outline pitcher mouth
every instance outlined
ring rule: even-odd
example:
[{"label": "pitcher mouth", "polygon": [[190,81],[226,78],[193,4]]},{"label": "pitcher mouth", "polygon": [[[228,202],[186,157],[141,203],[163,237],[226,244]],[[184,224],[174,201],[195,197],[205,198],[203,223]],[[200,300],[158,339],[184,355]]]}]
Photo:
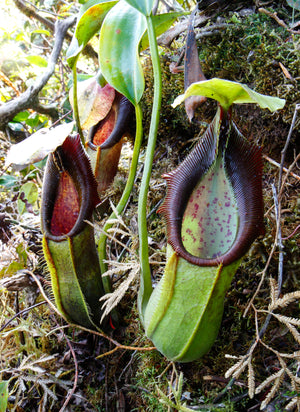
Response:
[{"label": "pitcher mouth", "polygon": [[[168,241],[178,255],[193,264],[200,266],[216,266],[220,264],[227,265],[242,257],[247,251],[257,236],[263,233],[262,161],[261,150],[258,146],[251,144],[244,138],[230,119],[230,114],[219,109],[214,120],[196,147],[184,161],[172,172],[164,176],[167,181],[167,197],[158,211],[166,217]],[[206,198],[203,193],[212,192],[211,182],[213,174],[219,173],[221,169],[223,176],[223,183],[228,185],[228,191],[222,189],[222,180],[217,181],[215,195],[211,203],[203,204]],[[219,208],[211,204],[215,202],[221,204]],[[206,186],[200,186],[207,179]],[[215,171],[219,163],[220,169]],[[223,198],[220,197],[223,190]],[[197,212],[198,207],[201,212]],[[226,211],[228,207],[230,212]]]},{"label": "pitcher mouth", "polygon": [[79,135],[74,137],[68,136],[62,145],[57,148],[55,152],[49,155],[45,172],[42,197],[41,218],[42,228],[47,238],[56,241],[61,241],[67,238],[75,235],[82,231],[86,224],[86,220],[91,220],[92,214],[95,207],[100,201],[97,192],[97,184],[94,177],[89,160],[82,146]]},{"label": "pitcher mouth", "polygon": [[99,146],[102,150],[111,148],[120,141],[124,134],[130,129],[134,111],[134,107],[130,101],[124,96],[117,92],[117,93],[110,111],[104,119],[90,129],[87,144],[91,149],[96,150]]}]

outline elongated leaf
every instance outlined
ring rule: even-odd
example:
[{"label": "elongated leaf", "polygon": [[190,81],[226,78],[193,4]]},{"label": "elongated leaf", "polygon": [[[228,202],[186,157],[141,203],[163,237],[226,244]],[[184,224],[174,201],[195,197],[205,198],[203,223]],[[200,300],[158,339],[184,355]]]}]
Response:
[{"label": "elongated leaf", "polygon": [[50,31],[42,29],[38,29],[33,31],[32,30],[31,34],[43,34],[47,36],[50,36],[51,35]]},{"label": "elongated leaf", "polygon": [[146,29],[146,24],[145,17],[135,9],[127,4],[125,1],[121,0],[118,4],[113,7],[107,15],[103,23],[100,33],[100,48],[99,55],[101,70],[102,74],[106,79],[115,89],[128,98],[134,105],[138,103],[144,91],[144,79],[143,72],[139,56],[139,46],[142,36]]},{"label": "elongated leaf", "polygon": [[175,107],[181,103],[190,96],[197,95],[208,97],[218,101],[224,110],[228,110],[233,103],[256,103],[262,108],[268,108],[271,112],[284,108],[285,100],[280,98],[263,95],[250,89],[247,85],[231,81],[216,78],[202,81],[190,85],[183,95],[177,97],[171,107]]},{"label": "elongated leaf", "polygon": [[[203,72],[199,59],[198,51],[194,29],[194,13],[192,13],[190,17],[186,42],[184,64],[184,91],[193,83],[201,81],[206,80],[206,78]],[[195,114],[195,110],[207,99],[203,96],[197,96],[191,96],[185,100],[185,109],[188,117],[191,123],[193,121]]]},{"label": "elongated leaf", "polygon": [[[183,15],[185,13],[179,12],[174,12],[172,13],[167,13],[156,15],[152,17],[154,25],[155,31],[157,37],[164,33],[175,21],[178,17]],[[149,41],[148,34],[149,33],[145,32],[142,38],[140,46],[140,50],[145,50],[149,45]]]},{"label": "elongated leaf", "polygon": [[78,17],[78,19],[74,35],[71,43],[67,52],[67,60],[70,67],[72,68],[79,54],[83,49],[92,37],[99,31],[102,24],[103,20],[107,13],[118,1],[95,0],[91,0],[84,4],[81,8]]},{"label": "elongated leaf", "polygon": [[150,16],[152,9],[154,5],[154,0],[126,0],[127,3],[136,9],[145,16]]}]

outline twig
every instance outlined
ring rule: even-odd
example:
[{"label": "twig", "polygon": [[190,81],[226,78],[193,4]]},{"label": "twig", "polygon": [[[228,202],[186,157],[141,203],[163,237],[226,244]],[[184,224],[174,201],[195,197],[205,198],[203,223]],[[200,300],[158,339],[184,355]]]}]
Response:
[{"label": "twig", "polygon": [[261,279],[257,288],[255,292],[251,298],[243,314],[243,317],[245,317],[248,311],[252,305],[254,300],[259,292],[262,285],[265,279],[265,275],[270,263],[276,248],[276,242],[274,242],[270,253],[269,254],[268,259],[262,272],[257,273],[257,277],[259,275],[261,275]]},{"label": "twig", "polygon": [[259,8],[258,10],[259,12],[267,15],[275,20],[280,26],[284,28],[291,33],[296,34],[300,34],[300,31],[295,30],[288,28],[288,27],[284,21],[279,18],[276,12],[271,12],[263,8]]},{"label": "twig", "polygon": [[216,24],[212,25],[202,28],[200,28],[198,32],[195,36],[196,40],[198,40],[204,37],[208,37],[213,35],[220,32],[219,31],[219,30],[226,29],[229,27],[233,26],[233,24],[226,23],[222,23],[220,24]]},{"label": "twig", "polygon": [[[294,173],[289,169],[291,168],[287,169],[285,166],[284,168],[283,166],[282,171],[291,175],[291,176],[299,181],[300,181],[300,176]],[[279,168],[281,167],[280,163],[277,162],[273,159],[272,159],[268,156],[264,154],[263,157],[266,160],[273,165]]]},{"label": "twig", "polygon": [[282,238],[282,240],[287,240],[291,238],[300,228],[300,225],[298,225],[293,231],[291,234],[286,237]]},{"label": "twig", "polygon": [[56,63],[59,57],[62,47],[65,35],[67,31],[76,21],[76,17],[72,16],[64,20],[58,20],[55,25],[55,40],[52,52],[49,58],[48,65],[43,75],[36,79],[35,83],[31,86],[22,94],[18,97],[4,104],[0,108],[0,127],[2,127],[10,121],[15,115],[21,111],[37,105],[37,99],[39,93],[48,81],[54,72]]},{"label": "twig", "polygon": [[[14,0],[16,7],[26,16],[31,19],[37,20],[49,30],[53,33],[55,30],[55,24],[52,20],[45,18],[39,13],[34,9],[37,7],[32,4],[28,4],[29,2],[26,3],[22,0]],[[82,53],[88,57],[92,58],[96,64],[98,58],[97,54],[91,45],[87,44],[85,48],[83,49]],[[71,42],[72,38],[72,34],[67,32],[65,37],[68,42]]]},{"label": "twig", "polygon": [[69,347],[71,353],[74,360],[75,371],[74,382],[72,389],[70,390],[66,399],[62,407],[59,411],[59,412],[63,412],[70,401],[75,392],[77,386],[78,378],[78,364],[75,352],[68,338],[65,334],[63,330],[59,326],[56,320],[56,323],[63,335]]},{"label": "twig", "polygon": [[[266,271],[269,265],[275,251],[277,244],[279,248],[279,279],[282,283],[282,273],[283,251],[280,222],[281,216],[281,210],[280,201],[283,191],[285,183],[292,169],[300,157],[299,153],[296,158],[290,166],[286,171],[286,176],[282,181],[282,173],[284,169],[283,165],[285,158],[285,156],[295,124],[296,120],[297,113],[300,108],[300,104],[297,104],[294,113],[292,121],[286,141],[285,145],[281,152],[281,162],[279,166],[280,170],[278,184],[279,194],[277,197],[276,188],[272,182],[272,188],[274,200],[275,213],[276,219],[276,238],[264,269],[261,273],[262,277],[260,282],[255,292],[245,310],[243,316],[245,317],[247,313],[259,291],[264,280]],[[279,286],[279,292],[281,287],[281,283]],[[279,245],[278,238],[280,243]]]},{"label": "twig", "polygon": [[272,183],[272,189],[274,201],[275,208],[276,226],[277,224],[276,237],[276,242],[278,246],[279,253],[278,274],[278,291],[277,298],[279,297],[281,290],[283,278],[283,248],[281,232],[281,222],[280,224],[281,216],[281,202],[278,200],[276,188],[274,183]]},{"label": "twig", "polygon": [[[274,183],[272,183],[272,189],[275,209],[276,223],[276,237],[275,241],[273,245],[272,252],[269,257],[273,255],[276,247],[278,246],[279,253],[278,272],[278,285],[277,298],[280,296],[283,279],[283,247],[281,233],[281,222],[280,224],[281,216],[281,204],[277,196],[276,187]],[[272,311],[267,316],[263,325],[257,334],[257,339],[261,340],[266,331],[272,316]],[[251,304],[254,308],[253,303],[253,299],[251,299]],[[268,263],[270,260],[268,258]],[[244,315],[247,312],[245,311]],[[256,293],[255,296],[258,294]],[[258,287],[256,291],[257,292]]]},{"label": "twig", "polygon": [[[157,41],[158,45],[163,46],[170,47],[173,40],[181,34],[181,33],[186,31],[189,23],[188,18],[187,20],[177,24],[173,27],[165,32],[164,34],[159,37]],[[203,25],[209,20],[209,16],[206,16],[202,14],[195,19],[195,27],[200,26],[198,25]]]},{"label": "twig", "polygon": [[299,109],[300,111],[300,104],[296,104],[293,116],[291,125],[289,131],[286,141],[285,145],[281,152],[281,160],[279,176],[278,185],[278,190],[282,189],[281,188],[282,178],[282,173],[285,157],[287,150],[291,137],[295,124],[298,111]]},{"label": "twig", "polygon": [[36,307],[40,306],[48,302],[44,301],[42,301],[22,310],[17,313],[11,318],[0,328],[0,332],[1,332],[16,318],[31,310]]},{"label": "twig", "polygon": [[286,182],[291,170],[296,164],[300,158],[300,153],[299,153],[289,167],[289,170],[288,168],[287,173],[282,181],[281,187],[278,196],[278,198],[281,199],[285,185]]},{"label": "twig", "polygon": [[54,30],[54,25],[53,21],[50,20],[45,18],[38,13],[31,7],[26,4],[23,0],[14,0],[14,2],[17,8],[25,15],[29,18],[32,19],[32,18],[38,21],[46,27],[53,32]]},{"label": "twig", "polygon": [[132,363],[133,363],[134,357],[136,354],[136,352],[133,352],[128,363],[127,364],[123,369],[118,378],[119,383],[120,382],[123,375]]},{"label": "twig", "polygon": [[45,300],[55,313],[61,317],[68,323],[70,327],[75,327],[79,329],[90,333],[104,338],[108,340],[113,343],[117,347],[110,351],[106,352],[103,356],[109,355],[110,353],[114,352],[119,349],[137,351],[149,351],[156,350],[156,347],[138,347],[123,345],[107,335],[103,332],[95,331],[79,325],[71,323],[61,314],[55,306],[49,299],[46,294],[39,280],[36,275],[32,272],[28,270],[23,271],[27,273],[32,276],[36,283],[41,293]]},{"label": "twig", "polygon": [[[279,251],[278,272],[278,279],[277,283],[278,287],[276,297],[279,298],[281,291],[283,280],[283,263],[284,257],[281,230],[281,196],[284,188],[284,184],[290,172],[290,170],[295,164],[300,154],[296,158],[293,163],[287,171],[284,181],[282,183],[282,174],[284,161],[286,152],[294,126],[296,119],[296,114],[300,107],[300,105],[296,105],[296,106],[292,122],[283,151],[282,152],[280,168],[280,173],[278,187],[280,191],[278,197],[275,183],[271,184],[274,202],[276,225],[276,234],[274,242],[265,267],[262,273],[262,277],[260,282],[245,311],[243,316],[245,316],[251,306],[253,308],[255,315],[256,338],[252,343],[244,358],[249,358],[252,354],[255,348],[259,342],[266,346],[262,340],[263,337],[268,327],[273,314],[273,312],[269,311],[261,328],[259,330],[258,324],[257,311],[253,303],[254,300],[257,295],[264,280],[266,272],[277,246]],[[235,378],[232,378],[231,382],[224,389],[216,398],[214,402],[218,401],[227,391],[231,385],[235,382]],[[294,234],[300,226],[299,225],[290,236]]]}]

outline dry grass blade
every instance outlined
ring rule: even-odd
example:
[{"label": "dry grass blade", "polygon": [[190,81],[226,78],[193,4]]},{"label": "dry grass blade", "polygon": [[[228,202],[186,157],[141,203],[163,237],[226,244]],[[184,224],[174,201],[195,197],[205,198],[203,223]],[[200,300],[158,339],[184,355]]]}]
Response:
[{"label": "dry grass blade", "polygon": [[121,282],[117,288],[111,293],[106,294],[100,298],[100,301],[104,301],[102,308],[104,310],[101,321],[111,312],[114,307],[116,307],[125,294],[132,282],[138,277],[140,270],[140,265],[134,262],[131,265],[127,263],[125,264],[119,263],[115,269],[112,269],[104,273],[103,276],[121,272],[126,273],[129,269],[129,272],[125,280]]}]

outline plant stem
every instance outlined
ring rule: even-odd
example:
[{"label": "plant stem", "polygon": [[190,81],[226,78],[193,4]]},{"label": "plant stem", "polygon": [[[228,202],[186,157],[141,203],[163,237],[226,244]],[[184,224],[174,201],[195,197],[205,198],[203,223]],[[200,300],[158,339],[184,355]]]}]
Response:
[{"label": "plant stem", "polygon": [[77,67],[75,63],[73,66],[72,72],[73,74],[73,109],[74,117],[77,127],[78,132],[80,136],[82,144],[83,144],[84,146],[85,142],[81,126],[79,115],[78,103],[77,88]]},{"label": "plant stem", "polygon": [[[128,177],[126,185],[124,191],[120,200],[116,208],[116,213],[121,214],[125,207],[127,203],[132,190],[136,174],[141,144],[143,135],[142,122],[142,113],[141,108],[139,104],[135,105],[136,123],[136,130],[134,147],[133,151],[132,160]],[[104,226],[103,231],[99,238],[98,248],[98,252],[100,263],[101,273],[104,273],[108,270],[107,265],[104,261],[106,258],[106,250],[107,232],[113,225],[113,223],[109,222],[117,217],[115,212],[113,212]],[[106,275],[103,279],[103,285],[106,293],[109,293],[111,291],[110,278]]]},{"label": "plant stem", "polygon": [[147,211],[147,197],[151,173],[153,160],[160,114],[162,88],[161,71],[158,50],[152,17],[147,15],[147,25],[154,78],[154,93],[151,119],[148,142],[146,153],[143,176],[140,188],[138,207],[139,250],[141,270],[141,275],[139,292],[138,297],[138,305],[139,311],[142,321],[148,301],[151,295],[152,291],[151,273],[149,261],[148,239],[147,224],[147,219],[146,215]]}]

